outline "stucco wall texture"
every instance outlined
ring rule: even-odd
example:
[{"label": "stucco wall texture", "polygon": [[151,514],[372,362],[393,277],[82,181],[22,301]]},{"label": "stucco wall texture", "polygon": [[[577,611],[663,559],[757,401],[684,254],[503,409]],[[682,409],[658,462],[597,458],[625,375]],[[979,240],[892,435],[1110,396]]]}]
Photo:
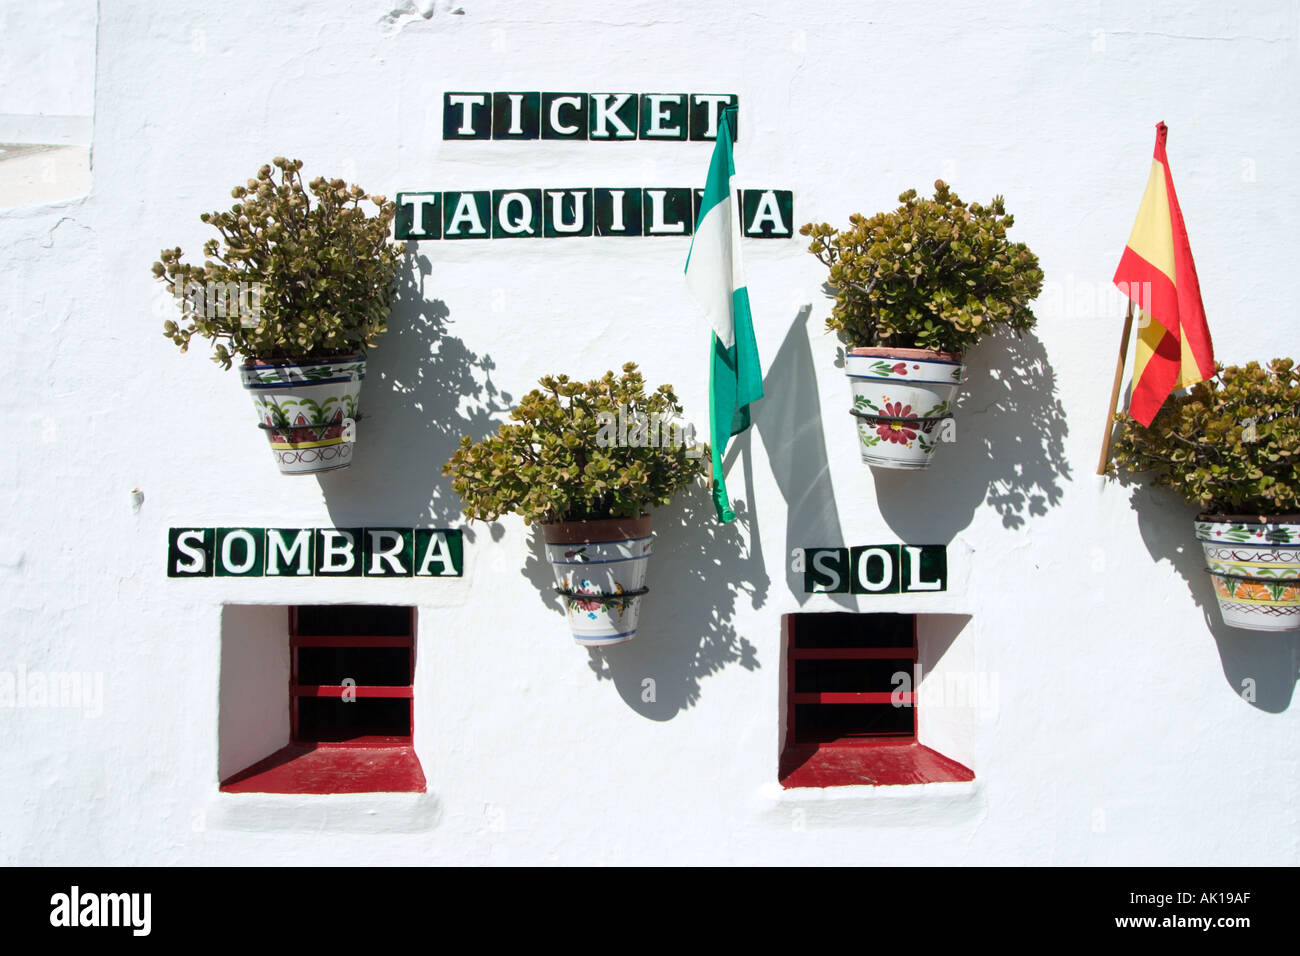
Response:
[{"label": "stucco wall texture", "polygon": [[[7,446],[0,456],[0,671],[100,675],[102,707],[0,707],[0,863],[861,863],[1295,864],[1300,861],[1295,691],[1300,641],[1224,628],[1181,500],[1093,476],[1124,308],[1110,283],[1145,185],[1157,121],[1170,124],[1169,151],[1219,359],[1231,363],[1294,353],[1296,237],[1300,14],[1296,4],[970,3],[519,3],[245,2],[200,9],[124,0],[99,5],[94,45],[92,170],[88,196],[0,213],[0,305],[12,346],[0,398]],[[738,184],[794,190],[795,225],[892,208],[900,191],[945,179],[968,201],[1002,195],[1047,275],[1034,334],[974,348],[951,443],[926,473],[873,472],[859,461],[819,266],[799,238],[743,244],[767,394],[728,461],[741,519],[718,526],[702,489],[660,512],[641,631],[633,643],[591,653],[571,641],[537,543],[518,520],[468,527],[462,579],[167,579],[168,527],[462,526],[456,497],[439,471],[462,433],[482,437],[545,372],[593,377],[634,359],[651,383],[673,382],[692,421],[706,422],[708,329],[682,283],[688,238],[425,242],[415,247],[388,334],[371,355],[354,467],[317,478],[281,478],[238,381],[195,348],[183,356],[160,333],[172,304],[148,272],[161,247],[179,245],[194,257],[209,234],[198,213],[229,206],[229,190],[278,154],[392,197],[398,190],[703,184],[711,143],[444,142],[441,95],[449,89],[738,93]],[[253,667],[258,636],[275,643],[283,606],[316,601],[418,605],[415,745],[430,785],[427,794],[292,796],[219,794],[219,765],[283,734],[283,711],[265,702],[285,677],[282,644]],[[923,735],[976,771],[973,783],[783,791],[776,781],[783,716],[782,614],[847,609],[925,614],[927,674],[975,677],[978,697],[922,709]],[[807,595],[789,565],[792,548],[885,543],[948,544],[949,590],[888,597]],[[57,45],[64,8],[6,4],[5,21]]]}]

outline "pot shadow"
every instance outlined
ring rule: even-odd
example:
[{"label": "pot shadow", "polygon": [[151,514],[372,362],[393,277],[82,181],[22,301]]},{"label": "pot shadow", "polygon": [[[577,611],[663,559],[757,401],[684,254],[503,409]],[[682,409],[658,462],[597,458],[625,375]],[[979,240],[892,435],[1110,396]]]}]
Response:
[{"label": "pot shadow", "polygon": [[[466,434],[477,440],[494,432],[511,408],[511,395],[496,388],[490,376],[495,367],[490,355],[477,355],[449,331],[451,312],[442,300],[425,295],[434,275],[430,258],[415,253],[415,243],[408,243],[408,267],[401,273],[389,321],[389,330],[367,356],[367,379],[363,386],[354,460],[349,467],[317,476],[331,517],[337,527],[376,526],[461,527],[461,500],[441,470]],[[500,540],[505,530],[495,521],[487,526],[493,540]],[[474,541],[475,530],[466,524],[462,530],[467,541]]]},{"label": "pot shadow", "polygon": [[1193,521],[1197,510],[1171,492],[1139,483],[1133,475],[1121,475],[1121,484],[1131,487],[1130,505],[1138,515],[1139,530],[1147,550],[1155,561],[1167,560],[1183,579],[1216,643],[1225,679],[1236,695],[1256,709],[1270,713],[1282,713],[1288,709],[1293,696],[1300,664],[1300,632],[1266,633],[1230,627],[1223,622],[1201,547],[1193,533]]},{"label": "pot shadow", "polygon": [[[799,309],[764,379],[764,398],[753,407],[753,426],[761,437],[775,481],[786,504],[786,537],[782,558],[788,588],[802,606],[811,597],[804,589],[803,572],[793,570],[793,554],[796,549],[844,547],[844,540],[831,477],[815,366],[807,325],[813,306],[805,305]],[[820,595],[849,609],[857,607],[851,594]],[[728,466],[740,450],[728,449]]]},{"label": "pot shadow", "polygon": [[902,541],[946,545],[969,524],[981,502],[991,506],[1000,515],[1004,528],[1017,529],[1062,501],[1062,482],[1073,480],[1064,447],[1069,425],[1058,393],[1056,375],[1041,341],[1030,330],[1019,338],[1005,331],[991,336],[966,353],[967,381],[960,389],[954,411],[953,442],[940,445],[929,468],[909,471],[872,468],[881,515]]},{"label": "pot shadow", "polygon": [[[629,642],[604,648],[588,648],[589,666],[598,680],[609,680],[628,706],[646,719],[665,722],[700,701],[702,680],[734,663],[752,672],[760,666],[755,645],[736,630],[733,620],[738,602],[745,599],[756,609],[765,603],[770,583],[761,556],[748,547],[757,537],[743,502],[736,502],[737,519],[724,525],[717,522],[708,490],[699,482],[653,513],[654,548],[636,636]],[[556,614],[556,629],[567,629],[565,612],[554,589],[555,581],[537,526],[530,529],[529,554],[522,572],[536,589],[542,602]]]}]

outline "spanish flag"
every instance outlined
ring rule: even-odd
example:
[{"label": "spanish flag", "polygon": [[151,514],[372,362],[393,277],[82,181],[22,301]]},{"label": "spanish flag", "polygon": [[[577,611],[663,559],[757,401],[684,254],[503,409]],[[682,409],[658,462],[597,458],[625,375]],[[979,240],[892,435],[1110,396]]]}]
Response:
[{"label": "spanish flag", "polygon": [[1139,328],[1129,414],[1147,428],[1166,399],[1173,391],[1212,377],[1216,370],[1213,348],[1203,308],[1200,291],[1183,217],[1178,203],[1166,155],[1167,125],[1158,123],[1153,163],[1137,218],[1113,281],[1133,302],[1139,314]]}]

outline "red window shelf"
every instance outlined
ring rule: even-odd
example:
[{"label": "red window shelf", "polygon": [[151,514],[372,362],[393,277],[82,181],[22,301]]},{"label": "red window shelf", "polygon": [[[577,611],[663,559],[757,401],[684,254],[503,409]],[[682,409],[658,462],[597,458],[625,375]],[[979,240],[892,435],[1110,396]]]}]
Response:
[{"label": "red window shelf", "polygon": [[426,781],[411,744],[414,724],[415,609],[377,606],[306,606],[289,608],[289,639],[291,671],[287,700],[290,711],[290,744],[221,783],[224,792],[329,793],[389,792],[425,792]]},{"label": "red window shelf", "polygon": [[[914,665],[918,657],[914,615],[860,614],[837,612],[787,615],[787,738],[779,760],[779,780],[785,788],[926,783],[975,779],[972,770],[918,742]],[[907,682],[899,681],[898,673],[906,673]]]}]

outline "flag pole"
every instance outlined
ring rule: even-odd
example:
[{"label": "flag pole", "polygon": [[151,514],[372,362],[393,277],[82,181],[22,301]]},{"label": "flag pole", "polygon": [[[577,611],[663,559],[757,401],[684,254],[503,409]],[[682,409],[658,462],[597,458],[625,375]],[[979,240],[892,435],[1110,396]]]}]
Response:
[{"label": "flag pole", "polygon": [[1106,417],[1104,434],[1097,472],[1098,475],[1104,475],[1109,458],[1114,424],[1112,419],[1115,412],[1121,388],[1133,318],[1133,303],[1131,298],[1128,303],[1111,394]]}]

